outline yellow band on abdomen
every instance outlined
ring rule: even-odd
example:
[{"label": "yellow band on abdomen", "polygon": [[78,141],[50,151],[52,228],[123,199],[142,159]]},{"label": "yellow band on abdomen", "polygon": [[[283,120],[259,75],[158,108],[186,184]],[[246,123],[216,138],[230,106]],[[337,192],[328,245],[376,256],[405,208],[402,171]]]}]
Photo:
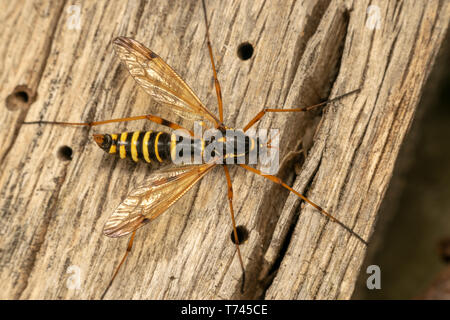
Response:
[{"label": "yellow band on abdomen", "polygon": [[164,132],[159,132],[156,137],[155,140],[154,145],[156,158],[157,158],[159,162],[163,162],[164,161],[160,158],[158,150],[158,142],[160,135]]},{"label": "yellow band on abdomen", "polygon": [[151,161],[148,150],[148,144],[151,132],[152,131],[149,131],[145,133],[142,144],[142,149],[145,161],[149,163],[151,162]]},{"label": "yellow band on abdomen", "polygon": [[117,147],[116,142],[117,144],[117,134],[111,134],[111,139],[112,137],[113,143],[111,145],[109,152],[111,154],[115,154],[117,151]]},{"label": "yellow band on abdomen", "polygon": [[140,131],[135,131],[133,134],[131,141],[131,153],[133,161],[137,162],[139,161],[138,156],[137,148],[136,143],[137,145],[137,140],[140,134]]}]

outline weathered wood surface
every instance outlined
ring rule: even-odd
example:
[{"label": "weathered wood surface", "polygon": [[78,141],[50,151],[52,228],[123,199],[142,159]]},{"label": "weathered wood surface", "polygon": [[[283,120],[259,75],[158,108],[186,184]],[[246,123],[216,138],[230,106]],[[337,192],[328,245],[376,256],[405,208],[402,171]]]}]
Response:
[{"label": "weathered wood surface", "polygon": [[[80,29],[70,29],[68,23],[74,12],[68,9],[71,3],[47,5],[43,2],[1,2],[2,22],[0,57],[0,96],[4,109],[1,114],[0,179],[1,240],[0,268],[1,298],[61,298],[66,299],[99,298],[124,252],[128,239],[110,239],[102,235],[103,225],[110,214],[136,182],[156,168],[110,158],[92,143],[91,133],[157,128],[146,122],[110,125],[92,129],[21,125],[21,121],[39,119],[69,121],[104,119],[152,112],[172,120],[180,120],[153,103],[128,74],[112,51],[111,40],[118,35],[132,36],[156,52],[179,72],[211,110],[217,111],[211,71],[206,48],[200,1],[142,2],[131,0],[112,3],[108,1],[84,2],[81,7]],[[370,239],[377,212],[388,184],[400,146],[411,122],[423,87],[446,32],[450,15],[450,6],[448,1],[323,1],[207,1],[211,36],[225,103],[225,121],[229,126],[242,127],[262,106],[293,107],[312,104],[362,86],[362,92],[327,107],[322,114],[318,111],[294,115],[270,115],[258,124],[258,128],[281,128],[281,156],[297,148],[310,149],[306,160],[284,161],[280,173],[289,183],[332,213],[365,239]],[[249,239],[241,246],[247,277],[246,292],[239,294],[241,274],[234,247],[230,239],[231,229],[223,171],[218,169],[209,174],[168,212],[138,232],[132,253],[105,298],[225,298],[346,299],[350,297],[367,247],[340,226],[330,221],[280,188],[240,168],[232,168],[236,222],[249,230]],[[251,60],[243,61],[236,56],[237,45],[247,40],[256,50]],[[18,85],[26,85],[29,98],[7,98]],[[65,161],[57,152],[65,144],[73,149],[72,161]],[[70,285],[78,273],[80,277],[79,288]],[[379,10],[379,25],[373,24],[374,11]]]}]

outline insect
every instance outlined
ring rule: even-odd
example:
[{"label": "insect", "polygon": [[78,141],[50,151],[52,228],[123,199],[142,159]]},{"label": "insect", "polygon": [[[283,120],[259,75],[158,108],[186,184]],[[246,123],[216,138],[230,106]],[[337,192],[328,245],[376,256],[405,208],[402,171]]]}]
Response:
[{"label": "insect", "polygon": [[[102,296],[108,291],[132,248],[136,231],[163,213],[215,167],[222,166],[227,182],[229,208],[237,254],[242,271],[241,292],[245,288],[245,269],[239,246],[239,239],[233,209],[233,188],[228,166],[234,164],[284,187],[315,208],[321,213],[340,225],[364,242],[364,240],[321,207],[292,188],[276,176],[267,174],[249,165],[248,158],[251,152],[262,152],[271,147],[269,140],[263,141],[247,133],[266,113],[289,112],[305,112],[360,91],[359,89],[348,92],[335,98],[312,106],[292,109],[264,109],[253,117],[240,131],[227,127],[223,122],[223,105],[220,85],[217,75],[209,33],[206,6],[203,0],[202,4],[206,31],[207,45],[213,73],[219,113],[218,117],[207,108],[179,75],[156,54],[137,41],[126,37],[118,37],[113,42],[114,50],[135,80],[156,102],[185,119],[202,121],[203,126],[213,128],[225,137],[207,140],[178,124],[152,114],[84,123],[48,121],[26,122],[33,123],[91,127],[109,123],[142,120],[147,120],[174,130],[172,133],[147,131],[124,132],[115,134],[93,134],[94,140],[101,149],[108,153],[138,161],[166,163],[177,160],[180,150],[190,150],[188,156],[203,155],[210,146],[214,146],[210,159],[199,163],[179,166],[154,172],[132,191],[128,195],[112,214],[105,225],[103,233],[110,237],[130,236],[126,251]],[[183,136],[175,133],[179,130],[184,130],[188,134]],[[237,147],[239,138],[243,142],[241,150]]]}]

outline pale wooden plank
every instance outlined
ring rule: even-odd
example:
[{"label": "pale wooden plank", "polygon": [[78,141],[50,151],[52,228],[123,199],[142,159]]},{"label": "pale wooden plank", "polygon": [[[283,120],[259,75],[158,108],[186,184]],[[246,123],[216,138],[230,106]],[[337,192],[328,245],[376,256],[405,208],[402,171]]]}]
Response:
[{"label": "pale wooden plank", "polygon": [[[327,96],[332,84],[334,96],[363,85],[363,92],[328,108],[322,119],[319,111],[306,114],[269,116],[259,123],[260,128],[281,128],[281,155],[296,147],[303,135],[312,136],[320,119],[321,123],[313,141],[313,147],[295,184],[297,191],[306,189],[311,198],[350,225],[365,238],[369,237],[402,140],[412,118],[422,87],[447,28],[449,9],[446,2],[421,4],[381,2],[382,28],[375,31],[365,27],[369,2],[344,3],[339,1],[219,2],[207,1],[212,38],[225,104],[225,123],[241,128],[263,106],[295,106],[316,103]],[[231,229],[223,171],[215,170],[165,214],[138,232],[133,251],[106,298],[349,298],[365,252],[365,246],[340,227],[328,221],[307,205],[297,221],[298,203],[283,190],[241,169],[232,169],[237,223],[249,229],[249,239],[241,246],[248,279],[245,294],[240,295],[240,269],[230,237]],[[146,165],[111,159],[94,145],[90,136],[92,132],[115,132],[157,127],[141,122],[85,130],[50,126],[21,126],[10,152],[5,156],[0,177],[2,218],[1,263],[2,298],[99,298],[125,249],[127,239],[108,239],[101,232],[107,218],[133,185],[151,171]],[[99,1],[94,4],[83,3],[81,30],[69,30],[62,15],[59,20],[38,88],[38,99],[31,105],[27,119],[88,120],[153,113],[175,120],[173,115],[155,106],[129,76],[112,52],[111,41],[117,35],[132,36],[156,52],[183,76],[202,100],[216,113],[212,75],[205,44],[201,3],[122,2],[113,4]],[[237,45],[247,40],[255,46],[254,58],[242,62],[236,55]],[[68,266],[77,266],[81,272],[80,290],[67,288]],[[73,161],[61,161],[56,152],[65,144],[74,150]],[[292,183],[295,173],[292,161],[282,167],[284,177]],[[273,284],[269,272],[274,264],[277,271]],[[284,241],[290,241],[286,255],[281,248]],[[290,225],[294,230],[291,238],[286,239]],[[282,263],[278,270],[277,256]]]}]

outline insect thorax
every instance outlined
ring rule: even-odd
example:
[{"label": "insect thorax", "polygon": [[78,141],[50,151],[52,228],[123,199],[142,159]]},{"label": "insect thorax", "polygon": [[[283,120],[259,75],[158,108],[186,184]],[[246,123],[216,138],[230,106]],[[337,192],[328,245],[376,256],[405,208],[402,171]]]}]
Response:
[{"label": "insect thorax", "polygon": [[176,143],[172,144],[171,153],[173,162],[177,164],[185,163],[193,163],[198,164],[203,163],[207,163],[214,160],[220,163],[234,164],[239,163],[248,163],[253,152],[256,160],[258,148],[257,144],[257,139],[247,135],[243,131],[228,129],[222,132],[217,130],[209,131],[205,132],[202,138],[195,138],[185,135],[172,135],[172,142],[174,138]]}]

